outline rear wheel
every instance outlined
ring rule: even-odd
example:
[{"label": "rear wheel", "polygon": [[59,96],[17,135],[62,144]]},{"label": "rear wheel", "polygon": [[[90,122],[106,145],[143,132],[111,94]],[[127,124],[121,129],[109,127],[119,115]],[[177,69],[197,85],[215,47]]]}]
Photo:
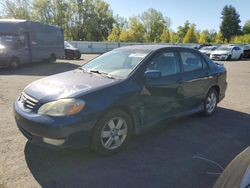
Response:
[{"label": "rear wheel", "polygon": [[128,114],[121,110],[114,110],[116,111],[111,111],[104,115],[98,122],[94,130],[92,138],[92,142],[91,146],[93,150],[97,153],[101,155],[111,155],[120,151],[125,147],[131,137],[132,133],[132,122],[130,117]]},{"label": "rear wheel", "polygon": [[211,115],[214,113],[217,107],[218,99],[218,94],[216,90],[212,88],[213,89],[210,89],[205,99],[204,104],[204,115],[210,116]]},{"label": "rear wheel", "polygon": [[48,60],[48,63],[55,63],[56,61],[56,56],[53,54],[51,54]]},{"label": "rear wheel", "polygon": [[10,61],[9,66],[10,68],[15,69],[19,67],[19,60],[16,58],[12,58]]}]

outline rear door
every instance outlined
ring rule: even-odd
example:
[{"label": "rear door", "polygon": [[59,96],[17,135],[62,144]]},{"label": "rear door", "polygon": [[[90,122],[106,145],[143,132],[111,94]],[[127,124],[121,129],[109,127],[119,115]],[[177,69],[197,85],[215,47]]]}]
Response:
[{"label": "rear door", "polygon": [[180,53],[181,64],[182,66],[181,89],[183,96],[183,111],[190,110],[201,106],[206,95],[208,87],[209,87],[211,79],[213,79],[213,77],[209,75],[209,68],[207,63],[205,59],[198,53],[192,50],[181,50]]}]

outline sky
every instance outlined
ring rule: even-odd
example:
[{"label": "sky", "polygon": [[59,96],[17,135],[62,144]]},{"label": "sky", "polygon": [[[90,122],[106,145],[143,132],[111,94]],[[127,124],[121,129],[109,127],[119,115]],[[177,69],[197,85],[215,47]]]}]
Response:
[{"label": "sky", "polygon": [[205,29],[214,29],[218,31],[221,21],[221,12],[224,6],[230,4],[234,6],[240,15],[241,25],[244,25],[245,21],[249,19],[250,21],[250,0],[105,0],[110,4],[114,14],[119,14],[120,16],[128,18],[132,16],[138,15],[150,8],[153,8],[162,12],[164,16],[170,17],[171,21],[172,21],[171,28],[176,31],[177,27],[182,24],[187,20],[191,23],[195,23],[198,29],[204,30]]}]

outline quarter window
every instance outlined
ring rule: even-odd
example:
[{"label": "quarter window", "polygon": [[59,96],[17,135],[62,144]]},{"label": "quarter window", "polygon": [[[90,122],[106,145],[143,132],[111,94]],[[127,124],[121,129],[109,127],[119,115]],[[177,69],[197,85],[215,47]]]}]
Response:
[{"label": "quarter window", "polygon": [[[200,56],[191,52],[180,52],[181,57],[183,65],[184,72],[188,72],[198,70],[203,68],[203,62]],[[204,61],[204,65],[206,65],[205,63]]]},{"label": "quarter window", "polygon": [[152,59],[147,68],[147,70],[157,70],[161,71],[162,75],[162,76],[166,76],[173,75],[179,72],[179,68],[178,63],[176,56],[174,52],[164,52],[157,55]]}]

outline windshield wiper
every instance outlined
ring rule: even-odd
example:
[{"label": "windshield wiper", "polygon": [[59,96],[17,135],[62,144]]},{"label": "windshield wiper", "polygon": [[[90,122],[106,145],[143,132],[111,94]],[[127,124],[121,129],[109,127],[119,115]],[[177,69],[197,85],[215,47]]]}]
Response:
[{"label": "windshield wiper", "polygon": [[115,79],[115,78],[107,73],[98,71],[99,70],[91,70],[88,72],[93,73],[101,75],[105,75],[103,76],[110,78],[111,79]]}]

